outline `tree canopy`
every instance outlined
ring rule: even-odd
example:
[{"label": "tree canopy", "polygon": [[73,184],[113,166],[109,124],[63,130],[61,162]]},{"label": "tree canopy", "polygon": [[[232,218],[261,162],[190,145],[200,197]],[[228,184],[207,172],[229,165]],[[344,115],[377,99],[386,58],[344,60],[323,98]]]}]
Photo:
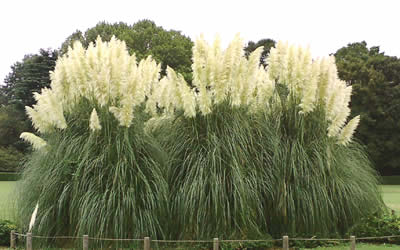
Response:
[{"label": "tree canopy", "polygon": [[0,171],[17,171],[24,153],[27,149],[27,145],[20,140],[19,136],[22,132],[31,130],[30,122],[27,119],[24,113],[19,110],[15,108],[15,105],[9,105],[5,106],[1,106],[0,109]]},{"label": "tree canopy", "polygon": [[125,42],[130,54],[134,53],[138,60],[143,59],[150,55],[159,63],[161,63],[161,74],[165,75],[167,66],[173,68],[184,76],[186,80],[191,81],[191,65],[192,49],[193,43],[190,38],[182,34],[178,31],[172,30],[166,30],[160,26],[157,26],[153,21],[147,20],[143,20],[131,25],[121,22],[112,24],[105,22],[100,22],[94,27],[89,29],[84,33],[78,30],[68,37],[61,47],[61,53],[63,54],[67,51],[68,47],[72,45],[75,40],[79,40],[86,49],[91,42],[95,42],[99,35],[105,41],[109,41],[114,36],[118,39]]},{"label": "tree canopy", "polygon": [[258,48],[258,47],[263,46],[263,51],[260,58],[260,64],[264,66],[264,67],[267,65],[265,60],[269,53],[272,47],[273,48],[274,47],[276,43],[274,40],[270,39],[262,39],[257,42],[249,41],[246,47],[244,48],[245,54],[248,57],[251,53],[252,52]]},{"label": "tree canopy", "polygon": [[1,87],[0,91],[3,98],[3,104],[14,104],[18,109],[23,110],[25,106],[32,106],[35,102],[33,95],[34,91],[40,93],[42,88],[50,86],[50,78],[49,71],[54,70],[55,64],[58,57],[58,53],[57,50],[47,49],[40,49],[39,54],[31,54],[24,57],[22,61],[16,63],[11,67],[11,71],[4,81],[6,85]]},{"label": "tree canopy", "polygon": [[368,49],[367,44],[364,40],[364,42],[352,43],[338,50],[335,54],[339,77],[344,80],[353,87],[353,94],[351,103],[352,111],[352,115],[361,114],[361,121],[359,129],[357,130],[356,137],[366,145],[369,154],[378,169],[383,175],[400,174],[400,149],[398,145],[400,137],[400,58],[385,55],[377,45]]},{"label": "tree canopy", "polygon": [[27,131],[33,131],[32,126],[25,113],[25,106],[30,106],[35,105],[34,92],[40,93],[43,88],[50,86],[50,76],[49,71],[54,70],[55,64],[58,57],[58,51],[50,49],[40,49],[39,53],[26,55],[22,61],[17,62],[11,66],[11,71],[5,79],[5,85],[0,87],[0,171],[16,171],[22,159],[28,148],[26,143],[22,142],[19,137],[22,132]]}]

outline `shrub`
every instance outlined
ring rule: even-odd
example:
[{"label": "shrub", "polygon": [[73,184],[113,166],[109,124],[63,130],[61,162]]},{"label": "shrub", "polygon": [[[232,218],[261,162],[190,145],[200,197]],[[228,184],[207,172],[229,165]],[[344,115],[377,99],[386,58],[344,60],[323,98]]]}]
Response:
[{"label": "shrub", "polygon": [[[378,237],[385,236],[400,235],[400,216],[393,214],[385,213],[380,215],[376,214],[371,215],[364,218],[358,223],[349,231],[350,235],[353,235],[357,237]],[[384,243],[382,242],[400,244],[400,237],[393,237],[395,238],[371,239],[362,241],[375,242]]]},{"label": "shrub", "polygon": [[382,176],[382,181],[380,182],[384,185],[400,185],[400,176]]},{"label": "shrub", "polygon": [[0,246],[9,246],[10,242],[10,234],[12,230],[16,230],[17,228],[17,226],[13,223],[11,221],[5,220],[0,220]]}]

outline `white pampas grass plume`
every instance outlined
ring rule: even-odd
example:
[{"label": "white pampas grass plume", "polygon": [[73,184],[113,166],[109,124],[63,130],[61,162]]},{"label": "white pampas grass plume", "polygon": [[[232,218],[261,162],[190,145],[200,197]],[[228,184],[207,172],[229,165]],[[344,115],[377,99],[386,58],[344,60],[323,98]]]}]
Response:
[{"label": "white pampas grass plume", "polygon": [[314,110],[316,101],[316,94],[318,90],[319,72],[320,68],[319,63],[317,60],[316,62],[312,63],[309,75],[306,79],[307,83],[305,83],[303,87],[302,94],[301,102],[300,106],[302,109],[301,113],[308,113]]},{"label": "white pampas grass plume", "polygon": [[351,111],[349,107],[343,107],[343,108],[340,113],[337,114],[331,122],[331,123],[328,128],[328,136],[331,137],[337,136],[343,127],[346,121],[348,116],[349,116]]},{"label": "white pampas grass plume", "polygon": [[173,69],[167,66],[167,75],[160,80],[154,88],[152,95],[148,99],[146,105],[146,110],[152,114],[157,116],[157,110],[162,110],[164,115],[169,114],[173,114],[177,110],[183,110],[186,117],[194,117],[196,114],[196,104],[195,93],[190,87],[181,74],[177,74]]},{"label": "white pampas grass plume", "polygon": [[[122,126],[130,127],[133,116],[134,108],[145,102],[152,91],[153,85],[158,82],[161,65],[149,57],[138,64],[134,55],[130,56],[125,43],[113,37],[110,42],[103,42],[99,36],[95,43],[91,43],[86,50],[79,41],[63,56],[58,59],[54,71],[50,73],[51,81],[51,89],[42,89],[40,94],[36,93],[34,96],[37,103],[31,107],[26,108],[27,113],[36,129],[41,133],[50,133],[68,127],[64,116],[74,112],[76,105],[80,104],[80,100],[86,99],[110,110],[116,117]],[[89,126],[93,131],[101,129],[96,112],[92,112]]]},{"label": "white pampas grass plume", "polygon": [[29,230],[28,230],[30,233],[34,225],[36,218],[38,210],[38,203],[37,203],[35,208],[32,214],[31,219],[29,225]]},{"label": "white pampas grass plume", "polygon": [[23,132],[22,134],[21,132],[20,138],[28,142],[32,145],[35,150],[39,150],[47,145],[46,141],[45,141],[41,138],[31,133],[27,132]]},{"label": "white pampas grass plume", "polygon": [[63,114],[63,108],[59,99],[55,92],[51,89],[43,88],[40,93],[34,93],[34,97],[38,104],[33,105],[34,108],[26,107],[26,111],[28,115],[31,119],[34,126],[40,133],[45,133],[50,131],[54,128],[65,129],[67,126],[66,121]]},{"label": "white pampas grass plume", "polygon": [[99,119],[95,108],[93,108],[90,118],[90,121],[89,126],[92,131],[101,130],[101,127]]},{"label": "white pampas grass plume", "polygon": [[356,129],[358,125],[360,120],[360,116],[357,116],[348,122],[348,123],[342,130],[339,135],[339,138],[338,143],[339,143],[346,146],[351,140],[355,130]]}]

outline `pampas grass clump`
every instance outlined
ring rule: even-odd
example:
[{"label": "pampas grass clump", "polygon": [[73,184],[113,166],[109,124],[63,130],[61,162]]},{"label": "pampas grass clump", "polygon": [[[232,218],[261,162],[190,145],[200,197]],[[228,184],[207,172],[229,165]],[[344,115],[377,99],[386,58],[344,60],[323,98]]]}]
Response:
[{"label": "pampas grass clump", "polygon": [[304,236],[342,234],[363,216],[382,210],[383,204],[378,188],[377,176],[361,145],[351,139],[360,117],[349,119],[351,87],[338,79],[334,58],[312,60],[310,51],[279,42],[267,59],[268,66],[265,70],[259,63],[262,48],[255,50],[247,59],[244,55],[242,40],[238,35],[224,51],[221,47],[218,38],[211,46],[200,36],[193,49],[193,81],[191,86],[170,67],[165,77],[159,78],[160,67],[150,57],[137,63],[134,56],[129,56],[124,43],[113,39],[107,44],[99,39],[85,51],[79,43],[57,62],[50,89],[43,89],[41,94],[34,94],[38,104],[26,110],[40,136],[24,133],[20,136],[31,143],[36,150],[26,162],[20,189],[19,205],[21,222],[26,226],[35,205],[40,204],[33,232],[42,235],[88,235],[100,237],[136,238],[145,236],[174,239],[249,238],[272,236],[280,237],[284,234]]},{"label": "pampas grass clump", "polygon": [[18,184],[20,193],[18,203],[20,217],[22,225],[27,225],[35,204],[39,204],[36,221],[32,230],[34,234],[47,236],[62,235],[81,236],[86,233],[93,237],[114,237],[135,238],[151,235],[155,237],[163,237],[162,222],[167,204],[167,184],[162,171],[167,158],[155,140],[144,132],[144,123],[148,118],[144,111],[144,99],[150,93],[153,82],[158,81],[160,66],[150,58],[137,63],[135,57],[128,54],[124,43],[113,39],[108,44],[98,39],[95,44],[91,44],[87,50],[83,49],[80,43],[76,43],[69,51],[67,55],[58,60],[55,71],[51,73],[52,81],[50,89],[43,89],[41,94],[35,94],[37,104],[32,108],[27,107],[27,112],[41,137],[24,133],[21,137],[32,143],[35,150],[25,164],[22,181]]},{"label": "pampas grass clump", "polygon": [[[378,188],[377,176],[362,146],[351,139],[359,121],[359,116],[348,121],[351,86],[338,79],[334,58],[312,60],[310,51],[279,42],[267,58],[268,66],[266,70],[258,65],[261,50],[257,49],[246,59],[243,54],[243,41],[237,36],[226,50],[222,50],[217,39],[213,45],[208,45],[201,36],[196,42],[193,51],[193,89],[178,93],[184,89],[176,86],[188,86],[171,69],[168,73],[169,77],[156,88],[150,104],[156,103],[162,116],[155,116],[147,125],[165,148],[172,159],[169,169],[168,181],[170,188],[169,199],[174,217],[180,231],[174,232],[177,238],[211,238],[216,235],[226,238],[238,238],[261,237],[267,234],[280,238],[282,234],[314,236],[344,234],[348,228],[364,216],[382,210],[384,206]],[[176,103],[176,95],[182,101]]]}]

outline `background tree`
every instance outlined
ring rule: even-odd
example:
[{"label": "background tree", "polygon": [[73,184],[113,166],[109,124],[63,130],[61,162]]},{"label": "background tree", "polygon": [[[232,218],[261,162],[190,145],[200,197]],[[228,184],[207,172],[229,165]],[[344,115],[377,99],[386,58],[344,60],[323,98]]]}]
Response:
[{"label": "background tree", "polygon": [[85,42],[84,34],[79,30],[76,30],[76,31],[66,38],[66,39],[62,44],[60,48],[60,54],[65,54],[68,50],[69,46],[71,46],[72,45],[74,41],[79,41],[87,46]]},{"label": "background tree", "polygon": [[192,49],[193,43],[190,38],[183,35],[179,31],[171,30],[166,30],[149,20],[143,20],[131,25],[122,22],[111,24],[104,22],[100,22],[94,27],[89,29],[84,33],[77,31],[67,38],[61,47],[61,54],[65,53],[68,47],[72,45],[74,40],[79,40],[86,48],[91,42],[95,42],[97,36],[102,37],[103,41],[109,41],[113,36],[125,42],[131,55],[134,52],[138,60],[143,59],[150,55],[158,62],[162,64],[161,74],[165,76],[166,66],[173,68],[184,76],[186,80],[191,81],[191,65]]},{"label": "background tree", "polygon": [[17,171],[21,161],[28,148],[26,143],[22,142],[19,137],[22,132],[33,130],[25,113],[25,106],[32,106],[35,102],[33,95],[34,91],[40,93],[42,88],[49,87],[50,83],[49,71],[54,70],[55,65],[58,55],[57,50],[45,49],[41,49],[38,54],[34,54],[26,55],[21,62],[17,62],[11,67],[11,71],[4,81],[5,85],[0,87],[0,171]]},{"label": "background tree", "polygon": [[264,48],[260,58],[260,64],[264,66],[264,67],[267,65],[265,61],[265,60],[269,53],[272,47],[273,48],[274,47],[276,43],[274,40],[270,39],[262,39],[257,42],[249,41],[247,45],[244,49],[246,57],[248,57],[251,53],[252,52],[258,48],[258,47],[263,46]]},{"label": "background tree", "polygon": [[0,171],[17,171],[19,167],[21,159],[23,158],[23,154],[27,148],[26,144],[19,140],[19,136],[22,132],[30,129],[30,123],[27,119],[24,113],[17,109],[16,109],[14,105],[9,105],[0,107]]},{"label": "background tree", "polygon": [[18,109],[24,111],[24,106],[32,106],[35,102],[33,95],[34,91],[40,93],[41,89],[50,85],[50,78],[49,71],[54,70],[55,62],[58,57],[58,53],[56,50],[48,49],[40,49],[39,53],[37,54],[26,55],[21,62],[17,62],[11,67],[11,71],[4,81],[6,85],[2,86],[0,90],[4,99],[3,104],[13,104]]},{"label": "background tree", "polygon": [[355,136],[366,145],[369,154],[378,169],[382,175],[387,175],[400,174],[400,149],[397,145],[400,140],[400,60],[396,57],[388,56],[381,52],[378,46],[372,47],[368,50],[367,43],[365,41],[357,43],[352,43],[338,50],[335,54],[339,77],[353,86],[353,95],[351,100],[352,114],[361,114],[361,119],[360,126]]},{"label": "background tree", "polygon": [[26,149],[25,144],[20,141],[19,137],[22,131],[30,130],[30,123],[27,119],[24,113],[21,112],[12,105],[5,106],[0,107],[0,134],[1,138],[0,143],[0,147],[13,147],[18,150],[22,152]]}]

